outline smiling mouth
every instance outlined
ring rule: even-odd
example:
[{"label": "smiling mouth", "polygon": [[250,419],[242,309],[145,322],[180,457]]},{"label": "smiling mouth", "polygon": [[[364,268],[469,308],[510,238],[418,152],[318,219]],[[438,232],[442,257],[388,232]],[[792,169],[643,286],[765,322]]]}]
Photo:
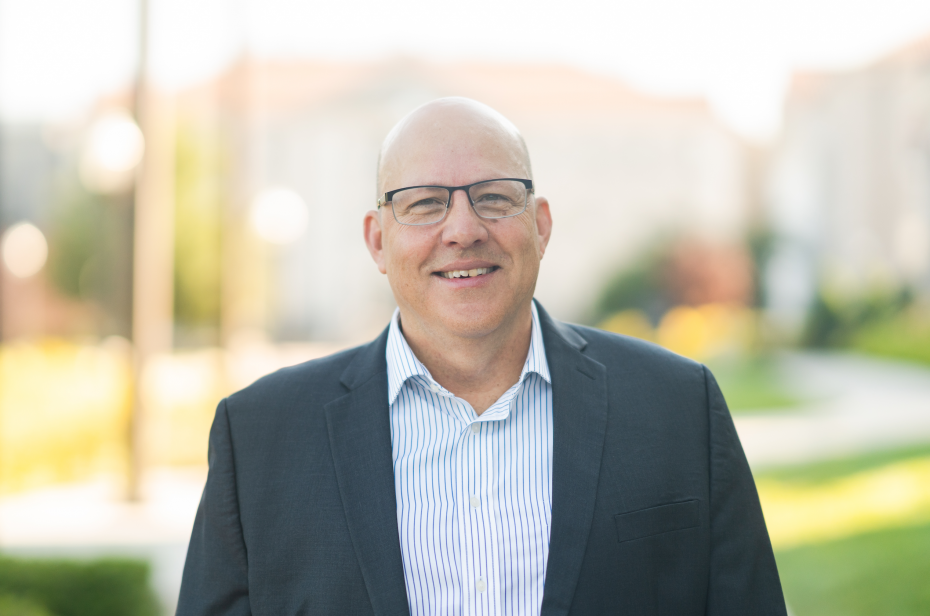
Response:
[{"label": "smiling mouth", "polygon": [[500,268],[496,266],[491,266],[493,267],[470,269],[472,270],[456,270],[441,272],[435,272],[436,275],[449,279],[458,278],[470,278],[485,275]]}]

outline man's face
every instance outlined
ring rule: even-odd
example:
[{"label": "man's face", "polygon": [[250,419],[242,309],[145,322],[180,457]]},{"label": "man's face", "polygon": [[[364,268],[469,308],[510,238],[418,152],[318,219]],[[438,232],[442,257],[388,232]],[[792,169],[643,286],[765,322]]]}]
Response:
[{"label": "man's face", "polygon": [[[415,324],[423,332],[441,330],[462,337],[478,337],[491,334],[529,307],[551,226],[547,200],[530,195],[526,211],[514,217],[494,220],[482,219],[474,212],[464,191],[455,191],[447,215],[441,222],[424,226],[410,226],[398,224],[389,205],[365,216],[366,241],[380,270],[387,275],[406,326]],[[473,117],[473,109],[441,109],[426,112],[426,117],[408,124],[387,148],[381,174],[381,192],[416,185],[458,186],[498,178],[529,178],[523,153],[514,135],[485,117]],[[452,278],[448,272],[465,271],[480,275]]]}]

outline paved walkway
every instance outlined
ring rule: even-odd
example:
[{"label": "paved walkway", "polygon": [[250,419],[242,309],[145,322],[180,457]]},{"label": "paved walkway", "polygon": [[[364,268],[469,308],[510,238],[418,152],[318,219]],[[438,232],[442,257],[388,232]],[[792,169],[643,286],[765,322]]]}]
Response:
[{"label": "paved walkway", "polygon": [[144,500],[138,503],[129,503],[119,500],[118,485],[104,480],[89,483],[54,487],[0,499],[0,547],[4,554],[28,557],[58,557],[84,559],[108,556],[137,558],[148,561],[152,567],[152,585],[167,614],[174,614],[189,537],[206,476],[205,469],[188,469],[156,470],[147,474],[142,485]]},{"label": "paved walkway", "polygon": [[756,469],[770,466],[805,462],[918,443],[930,443],[930,369],[910,364],[847,354],[792,353],[781,356],[780,364],[787,380],[796,386],[799,393],[811,402],[789,411],[757,412],[736,417],[736,425],[750,464]]}]

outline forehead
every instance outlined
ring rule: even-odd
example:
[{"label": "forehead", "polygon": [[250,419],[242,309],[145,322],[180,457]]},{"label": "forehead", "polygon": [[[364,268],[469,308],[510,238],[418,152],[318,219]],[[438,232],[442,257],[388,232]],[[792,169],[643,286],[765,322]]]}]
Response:
[{"label": "forehead", "polygon": [[382,152],[380,192],[410,185],[433,183],[451,185],[460,185],[496,177],[528,177],[528,166],[522,141],[513,126],[487,114],[477,113],[471,109],[440,109],[427,110],[404,121],[389,135]]}]

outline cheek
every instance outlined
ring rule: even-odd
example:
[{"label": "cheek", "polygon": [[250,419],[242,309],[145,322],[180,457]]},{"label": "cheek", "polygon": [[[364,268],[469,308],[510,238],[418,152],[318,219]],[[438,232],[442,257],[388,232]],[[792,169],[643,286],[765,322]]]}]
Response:
[{"label": "cheek", "polygon": [[533,261],[539,261],[540,257],[540,248],[536,231],[535,225],[531,219],[521,217],[519,228],[508,240],[515,249],[514,251],[523,262],[523,267],[528,271],[533,270]]},{"label": "cheek", "polygon": [[385,262],[387,275],[392,278],[395,283],[406,285],[412,284],[419,275],[419,270],[428,258],[431,252],[429,242],[418,234],[411,233],[408,227],[401,227],[391,234],[389,241],[385,242]]}]

